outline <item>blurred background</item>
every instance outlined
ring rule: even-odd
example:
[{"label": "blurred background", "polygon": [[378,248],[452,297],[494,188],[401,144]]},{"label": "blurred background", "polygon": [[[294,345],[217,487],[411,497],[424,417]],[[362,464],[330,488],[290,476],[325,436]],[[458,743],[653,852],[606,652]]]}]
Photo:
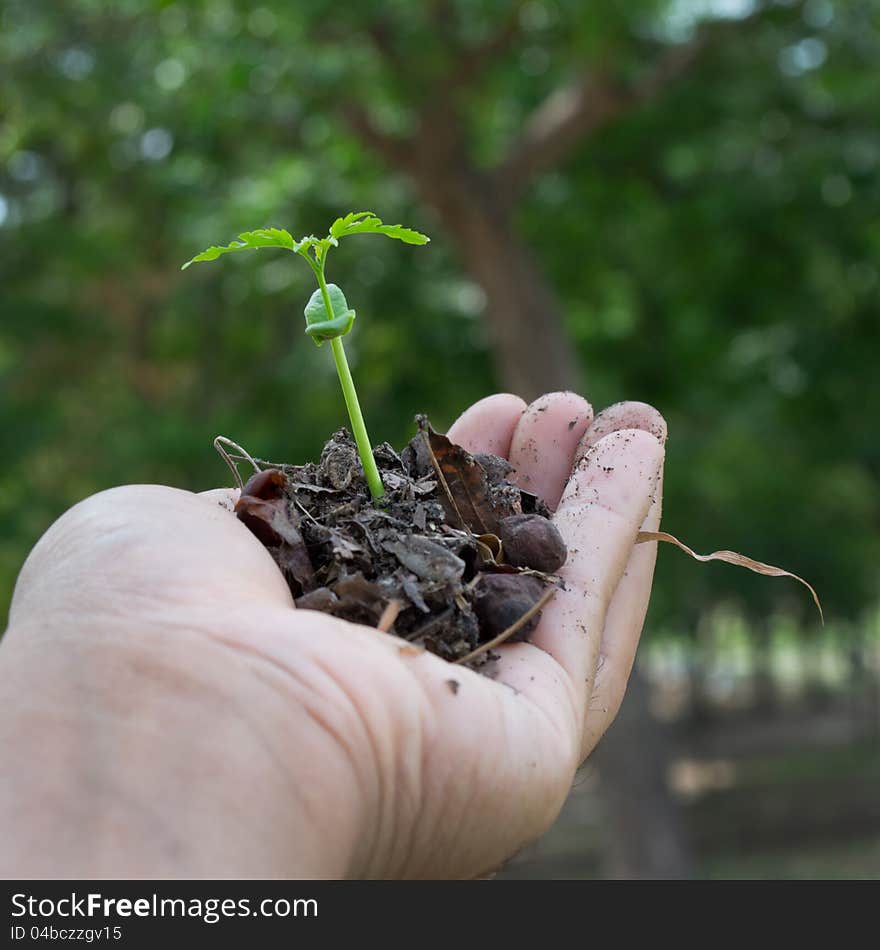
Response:
[{"label": "blurred background", "polygon": [[504,870],[505,877],[880,877],[880,242],[880,2],[876,0],[592,0],[359,0],[355,3],[206,0],[3,0],[0,24],[0,613],[5,616],[15,576],[31,545],[62,511],[88,494],[121,482],[161,482],[198,490],[230,481],[210,442],[222,432],[263,458],[305,462],[346,418],[332,364],[301,332],[312,275],[284,252],[262,251],[179,272],[192,253],[262,225],[321,234],[336,215],[365,208],[433,235],[427,249],[367,238],[348,240],[330,263],[361,319],[347,345],[372,436],[402,444],[419,410],[444,429],[470,402],[501,388],[529,397],[562,387],[580,390],[599,408],[624,398],[651,401],[670,422],[664,526],[700,551],[731,548],[802,574],[820,590],[829,623],[823,628],[802,588],[719,564],[701,565],[664,546],[636,678],[618,721],[581,773],[559,823]]}]

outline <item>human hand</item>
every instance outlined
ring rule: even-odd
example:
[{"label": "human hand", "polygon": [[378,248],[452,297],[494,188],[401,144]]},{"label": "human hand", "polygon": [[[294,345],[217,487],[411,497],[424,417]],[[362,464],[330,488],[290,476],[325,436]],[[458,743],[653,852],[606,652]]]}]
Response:
[{"label": "human hand", "polygon": [[622,699],[648,603],[656,545],[634,545],[638,529],[658,526],[665,426],[656,411],[640,403],[617,404],[595,418],[586,400],[564,392],[543,397],[528,407],[513,395],[490,396],[465,412],[448,433],[468,449],[510,456],[522,486],[545,498],[569,547],[564,589],[550,602],[529,642],[500,646],[500,658],[479,673],[403,647],[400,639],[311,611],[295,611],[286,583],[265,548],[220,504],[232,496],[227,490],[199,495],[160,486],[127,486],[93,496],[70,510],[40,540],[21,572],[0,654],[0,748],[10,776],[0,787],[1,874],[7,877],[473,877],[496,867],[551,825],[567,795],[576,769],[610,724]]}]

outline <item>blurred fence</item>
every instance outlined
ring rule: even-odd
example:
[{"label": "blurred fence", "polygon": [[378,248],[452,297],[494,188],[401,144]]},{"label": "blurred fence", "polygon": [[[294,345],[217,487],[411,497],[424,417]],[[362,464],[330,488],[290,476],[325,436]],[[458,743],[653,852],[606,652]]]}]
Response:
[{"label": "blurred fence", "polygon": [[[749,877],[880,877],[880,612],[874,612],[860,627],[830,627],[810,639],[782,619],[762,631],[749,627],[734,613],[722,610],[703,622],[696,643],[670,637],[644,643],[639,662],[640,674],[648,681],[651,710],[667,724],[673,753],[665,781],[682,808],[698,876]],[[543,838],[518,856],[502,873],[502,877],[580,878],[605,875],[602,844],[609,832],[598,790],[602,774],[588,759],[557,823]]]}]

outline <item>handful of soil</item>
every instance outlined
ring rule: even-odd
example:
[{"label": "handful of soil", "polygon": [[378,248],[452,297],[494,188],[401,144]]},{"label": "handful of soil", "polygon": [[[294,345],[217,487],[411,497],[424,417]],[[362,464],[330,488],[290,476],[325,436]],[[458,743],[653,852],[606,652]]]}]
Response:
[{"label": "handful of soil", "polygon": [[450,661],[480,664],[490,656],[489,647],[506,639],[526,639],[540,618],[540,609],[561,582],[555,574],[566,560],[567,549],[542,500],[510,482],[511,464],[497,455],[472,455],[432,429],[426,417],[417,417],[418,433],[399,454],[385,442],[373,451],[386,491],[379,505],[373,504],[354,441],[344,428],[335,433],[324,447],[318,464],[272,465],[254,474],[244,487],[235,509],[238,517],[269,550],[288,583],[298,608],[320,610],[351,621],[383,628]]}]

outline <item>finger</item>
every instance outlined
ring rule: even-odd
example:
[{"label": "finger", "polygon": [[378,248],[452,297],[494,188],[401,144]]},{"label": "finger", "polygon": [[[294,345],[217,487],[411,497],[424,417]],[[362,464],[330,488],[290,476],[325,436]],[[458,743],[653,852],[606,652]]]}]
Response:
[{"label": "finger", "polygon": [[507,458],[514,430],[526,406],[525,402],[517,396],[505,393],[492,395],[479,401],[467,409],[456,421],[448,431],[448,437],[471,453],[488,453]]},{"label": "finger", "polygon": [[517,423],[510,447],[510,460],[516,470],[514,479],[520,487],[538,496],[552,509],[556,507],[571,473],[576,449],[593,419],[592,407],[583,397],[571,392],[558,392],[542,396],[528,406]]},{"label": "finger", "polygon": [[624,401],[609,406],[597,415],[584,434],[577,451],[578,459],[587,453],[589,448],[601,439],[612,432],[624,429],[641,429],[650,433],[664,446],[667,436],[667,426],[664,418],[654,407],[646,403],[637,401]]},{"label": "finger", "polygon": [[164,605],[191,604],[195,592],[204,604],[222,605],[261,598],[288,606],[293,602],[287,585],[269,553],[242,523],[205,497],[181,490],[157,485],[129,485],[101,492],[72,507],[47,531],[30,554],[17,581],[10,615],[44,616],[52,612],[65,615],[104,609],[118,612],[120,604],[133,611],[154,614]]},{"label": "finger", "polygon": [[[579,463],[567,485],[554,519],[568,547],[568,558],[560,573],[566,585],[543,610],[542,619],[531,638],[532,644],[553,658],[563,671],[572,704],[579,711],[581,727],[585,719],[587,697],[591,695],[608,605],[623,573],[638,531],[650,507],[663,457],[663,448],[653,436],[641,430],[623,430],[612,433],[596,443]],[[499,669],[499,675],[507,681],[509,673],[516,676],[516,683],[523,684],[522,649],[517,669]]]},{"label": "finger", "polygon": [[[597,743],[615,717],[620,707],[633,665],[649,603],[658,546],[654,542],[635,545],[608,608],[599,654],[595,684],[588,705],[585,727],[585,753]],[[610,407],[599,414],[581,442],[579,452],[584,453],[600,439],[614,431],[637,428],[650,433],[665,444],[667,428],[662,415],[650,405],[638,402],[624,402]],[[662,466],[653,500],[640,530],[657,530],[662,518]]]},{"label": "finger", "polygon": [[[649,604],[657,552],[657,542],[647,542],[636,545],[608,609],[601,643],[592,695],[589,699],[584,730],[584,755],[596,745],[619,712],[633,667]],[[651,531],[658,529],[662,510],[662,490],[663,476],[660,472],[654,499],[640,530]]]}]

